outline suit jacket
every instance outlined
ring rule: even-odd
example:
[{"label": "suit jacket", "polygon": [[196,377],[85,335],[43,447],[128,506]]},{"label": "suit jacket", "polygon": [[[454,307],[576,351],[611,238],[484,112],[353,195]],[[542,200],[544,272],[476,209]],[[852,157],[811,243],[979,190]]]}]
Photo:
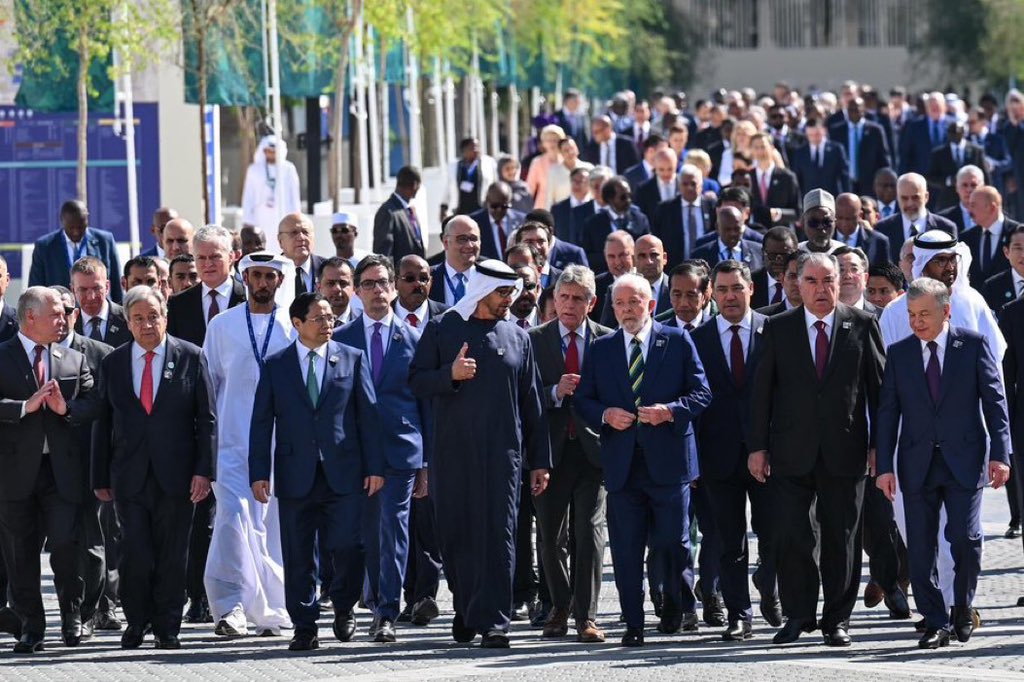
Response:
[{"label": "suit jacket", "polygon": [[1012,275],[1012,271],[1008,269],[993,276],[986,280],[981,288],[981,292],[988,306],[998,318],[1001,318],[1002,312],[1005,307],[1020,297],[1020,292],[1016,291]]},{"label": "suit jacket", "polygon": [[[397,264],[405,255],[413,254],[426,257],[422,236],[417,234],[410,221],[409,216],[399,197],[393,194],[378,208],[374,218],[373,245],[372,253],[388,256]],[[421,228],[425,229],[422,216],[417,216]]]},{"label": "suit jacket", "polygon": [[[179,338],[201,347],[205,339],[206,329],[206,319],[203,313],[203,288],[200,282],[172,297],[168,302],[168,321],[167,334]],[[227,307],[229,308],[245,302],[245,289],[239,282],[233,281],[232,290]]]},{"label": "suit jacket", "polygon": [[3,301],[0,311],[0,344],[17,335],[19,328],[17,317],[16,309]]},{"label": "suit jacket", "polygon": [[[931,118],[924,116],[908,122],[902,126],[899,138],[899,174],[910,172],[916,172],[922,175],[927,175],[932,148],[934,148],[931,137]],[[949,123],[953,121],[952,117],[946,116],[939,123],[943,145],[947,142],[947,130]]]},{"label": "suit jacket", "polygon": [[[670,270],[691,255],[697,244],[686,244],[687,238],[684,226],[682,198],[678,196],[668,201],[660,203],[655,210],[651,226],[652,233],[661,239],[668,259],[665,269]],[[703,196],[701,203],[701,209],[705,234],[710,234],[714,233],[716,221],[714,200]]]},{"label": "suit jacket", "polygon": [[744,363],[745,380],[737,385],[719,335],[717,322],[713,319],[691,332],[691,337],[703,365],[713,399],[697,421],[697,439],[701,476],[715,480],[727,479],[734,473],[741,462],[745,463],[750,450],[747,445],[747,435],[750,429],[749,418],[753,380],[761,355],[763,343],[763,330],[768,318],[754,311],[751,317],[751,335]]},{"label": "suit jacket", "polygon": [[[800,217],[802,200],[801,190],[795,174],[784,168],[776,167],[771,173],[766,200],[762,199],[759,187],[754,187],[750,193],[751,201],[751,214],[756,221],[765,225],[791,225]],[[779,220],[773,222],[769,209],[780,209],[782,214]],[[757,179],[754,175],[755,186],[757,184]]]},{"label": "suit jacket", "polygon": [[126,344],[113,351],[102,361],[100,393],[101,412],[93,427],[92,484],[94,489],[113,488],[115,496],[130,496],[142,493],[150,470],[164,494],[181,498],[189,497],[192,477],[201,476],[212,479],[216,470],[216,423],[214,399],[205,359],[200,348],[186,341],[168,335],[162,377],[157,387],[151,414],[147,414],[133,388],[132,357],[134,344]]},{"label": "suit jacket", "polygon": [[[480,206],[484,206],[484,200],[487,189],[497,179],[497,168],[495,159],[488,155],[482,154],[478,156],[477,169],[476,193]],[[441,201],[454,211],[459,206],[460,191],[458,177],[458,170],[461,158],[449,163],[446,170],[444,187],[441,197]]]},{"label": "suit jacket", "polygon": [[[427,449],[430,440],[424,436],[429,420],[428,404],[414,397],[408,383],[409,367],[420,333],[394,317],[390,341],[385,340],[385,356],[380,378],[373,386],[377,402],[379,433],[379,444],[388,470],[411,470],[423,468],[429,460]],[[367,347],[363,317],[361,315],[335,332],[332,340],[363,352],[366,359],[371,356]]]},{"label": "suit jacket", "polygon": [[961,210],[959,200],[955,204],[937,212],[938,215],[954,223],[960,236],[966,238],[966,232],[970,230],[965,223],[963,213]]},{"label": "suit jacket", "polygon": [[589,219],[597,214],[602,208],[592,199],[574,208],[570,209],[571,242],[579,246],[584,246],[584,226]]},{"label": "suit jacket", "polygon": [[836,196],[841,193],[850,191],[849,163],[844,146],[830,141],[824,141],[824,157],[820,164],[812,162],[810,145],[805,145],[794,149],[790,156],[790,169],[796,174],[800,190],[805,193],[813,189],[821,188]]},{"label": "suit jacket", "polygon": [[769,305],[773,290],[771,284],[775,281],[769,278],[767,267],[752,272],[752,277],[754,289],[750,305],[755,310]]},{"label": "suit jacket", "polygon": [[642,161],[640,161],[626,169],[622,174],[629,184],[631,191],[635,194],[640,186],[654,175],[648,172]]},{"label": "suit jacket", "polygon": [[[85,355],[86,362],[93,377],[100,378],[102,361],[114,348],[106,343],[94,340],[72,331],[70,335],[69,347]],[[81,471],[81,479],[83,500],[92,500],[94,496],[91,480],[91,457],[92,423],[85,423],[74,427],[80,454],[79,460]]]},{"label": "suit jacket", "polygon": [[574,243],[574,233],[572,227],[572,207],[570,197],[552,204],[551,211],[555,225],[555,236],[560,240]]},{"label": "suit jacket", "polygon": [[595,303],[593,308],[589,314],[589,318],[594,321],[599,323],[603,315],[607,299],[610,293],[610,288],[614,281],[610,272],[606,271],[595,276]]},{"label": "suit jacket", "polygon": [[1005,217],[1000,235],[999,243],[995,248],[995,252],[990,261],[988,268],[982,269],[981,261],[982,249],[982,243],[985,231],[979,226],[962,234],[961,239],[970,248],[972,259],[969,275],[970,281],[975,288],[982,291],[988,279],[999,273],[1009,270],[1011,266],[1003,251],[1003,247],[1008,246],[1006,236],[1009,231],[1017,227],[1019,223]]},{"label": "suit jacket", "polygon": [[[614,139],[615,149],[615,166],[612,170],[617,174],[621,175],[629,168],[639,162],[639,157],[635,146],[629,137],[617,134]],[[594,140],[590,140],[581,150],[580,158],[585,161],[597,165],[601,163],[601,153],[600,144]]]},{"label": "suit jacket", "polygon": [[767,305],[763,307],[756,308],[755,311],[765,316],[770,318],[782,313],[787,312],[786,301],[784,300],[778,303]]},{"label": "suit jacket", "polygon": [[[134,340],[128,326],[123,307],[108,300],[108,311],[107,326],[101,342],[115,348],[123,344]],[[75,332],[80,335],[88,336],[83,327],[82,318],[80,314],[75,325]]]},{"label": "suit jacket", "polygon": [[748,445],[752,451],[768,451],[773,475],[800,476],[811,472],[820,457],[829,475],[841,477],[860,477],[866,472],[868,449],[874,446],[875,417],[884,364],[884,347],[877,321],[874,315],[837,303],[824,379],[819,381],[815,368],[803,306],[773,317],[765,327],[765,342],[763,355],[754,378],[751,427]]},{"label": "suit jacket", "polygon": [[928,207],[937,211],[956,206],[960,202],[956,190],[956,174],[964,165],[974,165],[983,171],[985,180],[983,184],[990,184],[990,177],[984,151],[979,145],[964,141],[963,161],[960,165],[955,162],[949,143],[933,148],[930,153],[926,177],[931,200]]},{"label": "suit jacket", "polygon": [[916,493],[922,489],[931,466],[934,448],[939,446],[944,461],[960,485],[969,489],[982,489],[987,482],[986,458],[1009,465],[1009,424],[1007,408],[998,366],[983,336],[975,332],[950,326],[943,358],[938,402],[933,400],[927,381],[921,341],[912,335],[889,346],[878,412],[877,465],[879,474],[894,473],[894,454],[899,445],[898,477],[901,489],[907,493]]},{"label": "suit jacket", "polygon": [[[899,264],[899,252],[905,242],[902,213],[898,212],[888,218],[879,221],[875,226],[875,231],[887,237],[889,241],[889,261],[895,264]],[[925,227],[924,231],[934,229],[944,230],[955,237],[958,233],[954,223],[934,213],[928,211],[925,221]]]},{"label": "suit jacket", "polygon": [[[44,235],[35,242],[28,282],[29,286],[47,286],[60,285],[70,288],[70,269],[73,264],[70,260],[63,229]],[[113,234],[109,231],[88,227],[83,238],[84,244],[83,256],[94,256],[105,264],[110,282],[110,298],[116,302],[120,302],[122,298],[120,276],[122,271]]]},{"label": "suit jacket", "polygon": [[[861,225],[856,229],[856,239],[855,246],[863,250],[868,258],[869,263],[873,265],[883,263],[889,260],[891,249],[888,237],[884,234],[876,230],[869,230]],[[846,242],[837,234],[834,239],[841,242]]]},{"label": "suit jacket", "polygon": [[[547,414],[552,453],[552,467],[558,468],[567,440],[567,430],[570,419],[575,423],[577,436],[589,463],[596,467],[601,467],[599,435],[579,415],[574,402],[574,396],[567,396],[556,406],[553,392],[565,371],[563,344],[557,319],[528,330],[543,387],[542,400]],[[580,360],[581,368],[587,363],[595,340],[613,331],[587,319],[584,338],[585,350]]]},{"label": "suit jacket", "polygon": [[[601,211],[588,220],[583,226],[581,245],[585,252],[592,269],[596,273],[607,271],[607,267],[604,257],[604,247],[607,236],[617,228],[613,225],[610,213],[606,211]],[[625,229],[636,239],[645,234],[650,233],[650,225],[648,219],[638,207],[631,205],[627,215],[628,224]]]},{"label": "suit jacket", "polygon": [[651,222],[653,227],[655,219],[655,210],[662,201],[657,176],[651,176],[639,184],[637,188],[633,191],[633,202],[641,209]]},{"label": "suit jacket", "polygon": [[[319,279],[319,272],[322,265],[326,259],[315,254],[310,254],[310,266],[312,270],[312,279],[314,290]],[[232,300],[234,300],[238,289],[236,288],[232,294]],[[242,290],[242,302],[245,298],[244,284]],[[231,306],[236,305],[236,303],[232,303]],[[243,284],[240,281],[239,284]]]},{"label": "suit jacket", "polygon": [[[739,243],[739,248],[742,259],[752,271],[758,270],[764,267],[762,245],[742,238]],[[712,268],[722,260],[718,245],[718,240],[716,239],[699,247],[690,254],[692,259],[704,259]]]},{"label": "suit jacket", "polygon": [[567,115],[563,110],[559,110],[554,114],[557,124],[562,128],[566,135],[573,138],[576,142],[579,149],[585,148],[589,135],[589,127],[584,114]]},{"label": "suit jacket", "polygon": [[[478,224],[481,233],[480,254],[481,259],[492,259],[503,260],[506,247],[505,243],[500,245],[496,243],[490,220],[489,210],[485,207],[468,215]],[[525,221],[525,214],[510,208],[505,218],[503,227],[506,239]]]},{"label": "suit jacket", "polygon": [[[250,481],[270,480],[272,463],[277,497],[284,499],[297,499],[309,495],[320,461],[330,488],[337,494],[361,494],[365,476],[384,476],[385,460],[379,441],[380,431],[378,411],[368,360],[363,352],[333,341],[328,342],[326,367],[317,405],[312,404],[305,383],[306,368],[300,364],[296,348],[297,341],[266,359],[257,389],[250,432],[250,450],[249,459]],[[273,459],[270,452],[276,425],[277,429]]]},{"label": "suit jacket", "polygon": [[[670,280],[667,274],[663,273],[661,279],[661,284],[653,316],[657,319],[661,314],[672,310],[670,295]],[[617,329],[619,325],[613,310],[611,294],[611,284],[609,284],[602,299],[603,307],[600,313],[600,324],[612,330]]]},{"label": "suit jacket", "polygon": [[[853,188],[856,192],[873,194],[873,183],[876,172],[880,169],[892,165],[892,158],[884,130],[878,124],[871,121],[865,120],[862,132],[859,152],[856,156],[856,172],[857,182]],[[829,129],[829,136],[831,140],[841,145],[848,159],[853,158],[849,146],[849,123],[844,118],[840,123]]]},{"label": "suit jacket", "polygon": [[654,426],[635,424],[621,432],[603,423],[603,413],[607,407],[617,407],[636,414],[635,396],[630,384],[623,329],[604,336],[592,344],[589,361],[584,363],[582,377],[576,393],[575,406],[581,416],[601,436],[601,457],[607,491],[621,491],[627,483],[635,449],[640,447],[650,477],[661,484],[688,483],[699,476],[695,438],[694,421],[711,401],[711,394],[700,359],[688,335],[683,331],[654,322],[648,338],[648,351],[640,387],[641,405],[664,404],[671,410],[674,420]]},{"label": "suit jacket", "polygon": [[565,269],[567,265],[575,264],[589,267],[589,261],[586,254],[582,248],[573,243],[567,242],[559,238],[555,242],[549,251],[548,260],[552,267],[560,271]]},{"label": "suit jacket", "polygon": [[141,256],[145,256],[154,258],[160,256],[155,242],[153,245],[138,254]]},{"label": "suit jacket", "polygon": [[999,326],[1008,346],[1002,359],[1003,373],[1008,409],[1012,451],[1016,453],[1024,453],[1024,299],[1016,299],[1004,305],[999,321]]},{"label": "suit jacket", "polygon": [[62,395],[67,403],[67,413],[61,417],[45,407],[21,417],[22,406],[38,389],[32,369],[32,359],[25,352],[19,337],[16,336],[0,344],[0,466],[5,474],[0,479],[0,501],[13,502],[24,500],[33,494],[43,455],[44,440],[49,450],[49,457],[58,494],[68,502],[80,502],[83,488],[81,458],[88,456],[75,437],[74,427],[86,424],[96,417],[98,405],[94,389],[94,379],[85,357],[77,351],[50,344],[49,378],[57,380]]}]

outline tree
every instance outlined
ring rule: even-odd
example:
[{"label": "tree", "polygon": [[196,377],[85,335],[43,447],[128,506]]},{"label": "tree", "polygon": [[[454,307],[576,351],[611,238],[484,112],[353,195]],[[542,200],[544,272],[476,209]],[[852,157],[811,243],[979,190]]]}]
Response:
[{"label": "tree", "polygon": [[971,57],[981,53],[982,47],[987,41],[987,0],[927,0],[923,19],[926,29],[921,41],[911,46],[912,52],[923,59],[919,63],[929,62],[938,67],[937,72],[943,74],[949,84],[957,81],[964,82],[984,77],[984,60]]},{"label": "tree", "polygon": [[1019,37],[1024,34],[1024,5],[1018,0],[985,0],[986,11],[986,37],[982,44],[982,51],[986,74],[992,83],[1005,83],[1012,80],[1018,81],[1024,78],[1024,46]]}]

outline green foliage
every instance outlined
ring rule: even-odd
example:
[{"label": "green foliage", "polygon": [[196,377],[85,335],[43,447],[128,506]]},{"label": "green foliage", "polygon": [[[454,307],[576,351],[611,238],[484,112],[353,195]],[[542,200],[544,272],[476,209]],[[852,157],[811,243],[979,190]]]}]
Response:
[{"label": "green foliage", "polygon": [[1005,83],[1011,79],[1019,81],[1024,80],[1024,43],[1020,40],[1024,32],[1024,4],[1019,0],[985,0],[987,19],[986,23],[987,35],[982,44],[982,52],[987,75],[993,83]]},{"label": "green foliage", "polygon": [[927,27],[923,40],[918,44],[912,46],[912,51],[920,58],[933,61],[943,75],[945,82],[936,85],[967,81],[985,76],[985,66],[981,57],[981,47],[986,39],[986,0],[928,0],[923,19]]}]

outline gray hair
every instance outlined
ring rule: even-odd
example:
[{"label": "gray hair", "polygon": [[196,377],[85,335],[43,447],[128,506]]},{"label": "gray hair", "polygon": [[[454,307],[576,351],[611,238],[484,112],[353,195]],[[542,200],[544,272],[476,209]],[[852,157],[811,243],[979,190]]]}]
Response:
[{"label": "gray hair", "polygon": [[923,191],[927,191],[927,181],[921,174],[913,172],[908,172],[898,177],[897,182],[897,187],[903,184],[911,184]]},{"label": "gray hair", "polygon": [[639,275],[630,273],[622,275],[613,282],[611,289],[611,295],[613,298],[618,289],[625,287],[630,287],[640,292],[647,300],[651,299],[653,295],[650,283],[643,277]]},{"label": "gray hair", "polygon": [[193,244],[206,243],[213,244],[218,247],[223,251],[230,254],[233,249],[233,236],[231,232],[225,228],[217,225],[207,225],[197,230],[193,238]]},{"label": "gray hair", "polygon": [[908,289],[907,294],[908,301],[916,300],[925,296],[932,296],[940,307],[944,306],[950,303],[950,294],[946,285],[940,281],[927,277],[919,277],[911,282]]},{"label": "gray hair", "polygon": [[136,304],[145,301],[155,304],[160,310],[163,316],[167,317],[167,302],[162,292],[157,289],[144,285],[139,285],[132,288],[124,295],[123,304],[123,308],[126,318],[130,316],[131,308]]},{"label": "gray hair", "polygon": [[606,166],[601,166],[599,165],[590,170],[589,182],[592,187],[599,181],[602,183],[615,176],[614,170]]},{"label": "gray hair", "polygon": [[593,299],[596,294],[596,285],[594,273],[588,268],[584,266],[576,264],[572,264],[567,266],[557,278],[554,288],[556,295],[562,287],[566,285],[577,285],[585,290],[589,299]]},{"label": "gray hair", "polygon": [[683,176],[688,176],[697,178],[703,181],[703,171],[695,165],[691,163],[684,163],[680,169],[679,174],[679,180],[680,182]]},{"label": "gray hair", "polygon": [[797,274],[798,278],[802,278],[805,269],[808,265],[821,266],[831,266],[836,273],[839,274],[839,268],[838,261],[835,256],[829,253],[808,252],[800,255],[797,261]]},{"label": "gray hair", "polygon": [[978,167],[976,165],[968,164],[959,169],[959,170],[956,174],[955,180],[957,185],[967,176],[973,176],[978,181],[979,185],[984,185],[984,172]]},{"label": "gray hair", "polygon": [[19,325],[23,326],[27,324],[29,311],[35,312],[39,312],[44,305],[56,302],[62,305],[61,294],[47,286],[31,286],[22,293],[18,301],[17,310],[17,317]]}]

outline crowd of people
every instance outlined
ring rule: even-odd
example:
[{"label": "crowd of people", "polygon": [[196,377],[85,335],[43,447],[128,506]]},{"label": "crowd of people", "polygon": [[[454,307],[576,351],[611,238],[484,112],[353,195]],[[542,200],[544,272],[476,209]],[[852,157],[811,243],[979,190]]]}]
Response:
[{"label": "crowd of people", "polygon": [[[210,623],[219,637],[291,635],[291,651],[318,649],[321,612],[342,643],[358,635],[357,609],[368,609],[371,640],[395,643],[400,627],[426,627],[437,618],[441,575],[453,594],[452,638],[490,648],[508,648],[511,622],[526,622],[545,638],[605,642],[598,606],[606,545],[610,546],[625,646],[643,646],[649,599],[662,634],[716,628],[725,641],[743,642],[754,634],[754,602],[778,645],[818,630],[827,646],[850,646],[850,617],[861,590],[863,551],[869,556],[864,603],[915,624],[924,650],[968,641],[982,618],[972,604],[984,554],[979,510],[985,486],[1008,488],[1009,538],[1020,535],[1018,467],[1012,467],[1024,411],[1024,227],[1009,216],[1024,215],[1024,94],[969,103],[952,94],[891,91],[887,102],[871,87],[846,82],[839,93],[802,94],[780,82],[769,95],[721,91],[691,107],[682,93],[642,100],[625,91],[588,117],[579,93],[567,91],[562,109],[536,120],[538,136],[519,158],[485,156],[471,137],[446,171],[441,201],[442,251],[429,257],[414,202],[422,187],[419,170],[405,166],[373,219],[371,252],[356,248],[360,225],[351,213],[332,216],[332,249],[318,249],[311,218],[288,212],[270,236],[260,225],[196,227],[169,207],[153,214],[154,247],[120,265],[112,234],[89,225],[87,206],[71,200],[60,208],[60,229],[36,242],[26,291],[0,314],[0,546],[3,557],[0,630],[14,634],[16,653],[41,652],[46,633],[38,550],[49,552],[65,646],[77,646],[100,630],[122,631],[121,647],[178,648],[181,622]],[[758,538],[756,557],[748,549],[748,527]],[[0,296],[10,281],[0,258]]]}]

